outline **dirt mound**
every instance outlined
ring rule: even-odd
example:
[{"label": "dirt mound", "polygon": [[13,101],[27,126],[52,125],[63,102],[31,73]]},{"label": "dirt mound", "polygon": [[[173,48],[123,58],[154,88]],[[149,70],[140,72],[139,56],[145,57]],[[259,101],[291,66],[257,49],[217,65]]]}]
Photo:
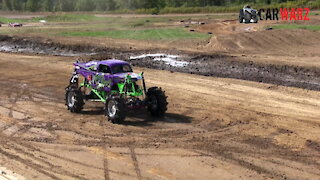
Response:
[{"label": "dirt mound", "polygon": [[[317,51],[320,47],[320,32],[302,29],[292,29],[266,30],[266,27],[291,22],[275,21],[260,21],[259,23],[241,24],[236,20],[216,20],[210,23],[200,26],[195,30],[198,32],[207,33],[209,32],[214,34],[209,43],[203,47],[206,51],[213,52],[221,51],[231,53],[246,53],[255,54],[299,56],[312,55],[310,56],[319,55]],[[319,20],[314,19],[312,22],[299,22],[293,24],[302,24],[306,25],[310,24],[319,24]]]},{"label": "dirt mound", "polygon": [[262,29],[260,28],[266,24],[267,23],[259,24],[241,24],[237,21],[239,20],[216,20],[208,24],[202,25],[195,29],[199,32],[203,32],[204,33],[208,32],[212,32],[216,35],[232,34],[234,33],[243,32],[256,31],[260,29]]},{"label": "dirt mound", "polygon": [[315,50],[320,48],[320,33],[307,30],[265,30],[261,31],[257,31],[226,34],[215,36],[211,39],[209,44],[206,45],[206,48],[210,51],[218,51],[216,50],[240,53],[266,54],[289,55],[305,55],[305,53],[309,52],[314,54],[319,52]]}]

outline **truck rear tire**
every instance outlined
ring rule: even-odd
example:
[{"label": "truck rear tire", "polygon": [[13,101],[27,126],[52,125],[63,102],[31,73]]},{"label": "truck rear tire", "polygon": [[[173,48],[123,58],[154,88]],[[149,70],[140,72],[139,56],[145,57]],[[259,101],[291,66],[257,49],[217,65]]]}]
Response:
[{"label": "truck rear tire", "polygon": [[168,106],[167,97],[164,91],[161,90],[163,89],[156,87],[151,87],[153,88],[149,88],[147,92],[147,102],[149,103],[148,107],[148,111],[150,112],[152,116],[159,117],[163,116],[167,110],[167,104]]}]

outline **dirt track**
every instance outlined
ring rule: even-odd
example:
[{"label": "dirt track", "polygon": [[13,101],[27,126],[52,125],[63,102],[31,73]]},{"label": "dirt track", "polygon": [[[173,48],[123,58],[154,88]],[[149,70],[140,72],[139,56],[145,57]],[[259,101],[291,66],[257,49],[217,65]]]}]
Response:
[{"label": "dirt track", "polygon": [[83,114],[77,115],[69,113],[64,107],[63,96],[72,68],[70,58],[8,54],[0,53],[1,100],[0,105],[0,165],[31,179],[210,179],[214,178],[225,179],[318,179],[320,175],[320,110],[319,92],[231,79],[224,79],[138,68],[135,71],[145,71],[148,85],[162,86],[166,90],[170,102],[168,115],[161,119],[150,119],[147,113],[142,112],[130,115],[125,125],[114,125],[106,122],[100,105],[89,104]]},{"label": "dirt track", "polygon": [[[59,179],[118,179],[268,179],[320,179],[320,133],[319,52],[320,44],[319,33],[305,30],[278,30],[266,31],[262,28],[271,22],[261,22],[257,24],[239,24],[234,20],[212,20],[194,29],[201,32],[213,32],[214,36],[206,42],[200,44],[196,41],[176,42],[149,42],[130,40],[117,40],[105,38],[58,38],[51,40],[41,37],[0,37],[0,46],[10,52],[21,52],[30,54],[8,53],[0,53],[0,180],[8,176],[9,169],[20,179]],[[131,56],[157,52],[169,53],[186,56],[185,60],[192,65],[188,67],[178,68],[148,59],[130,60],[136,71],[144,71],[148,86],[161,86],[169,97],[169,110],[166,116],[160,119],[153,119],[144,111],[130,114],[124,125],[114,125],[106,121],[101,104],[87,103],[83,114],[70,114],[64,106],[64,89],[67,85],[72,71],[72,64],[76,57],[60,57],[51,55],[80,56],[86,60],[112,58],[127,59]],[[318,18],[309,23],[320,23]],[[156,70],[148,68],[165,69]]]}]

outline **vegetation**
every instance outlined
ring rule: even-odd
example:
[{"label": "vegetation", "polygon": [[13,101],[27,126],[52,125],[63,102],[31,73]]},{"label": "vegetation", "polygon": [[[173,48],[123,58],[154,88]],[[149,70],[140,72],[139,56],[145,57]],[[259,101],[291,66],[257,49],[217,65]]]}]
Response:
[{"label": "vegetation", "polygon": [[152,29],[130,30],[116,30],[102,31],[80,32],[63,32],[58,35],[67,36],[92,37],[106,37],[124,39],[148,40],[165,40],[169,39],[171,40],[184,39],[205,38],[209,38],[210,36],[211,35],[202,34],[194,32],[193,33],[181,28],[168,28],[164,29]]},{"label": "vegetation", "polygon": [[9,11],[48,11],[52,12],[57,11],[109,11],[123,13],[147,13],[151,14],[164,13],[188,13],[211,12],[237,12],[243,5],[248,3],[260,8],[271,7],[275,8],[284,7],[308,7],[314,9],[320,8],[320,0],[247,0],[249,1],[241,0],[0,0],[0,8]]},{"label": "vegetation", "polygon": [[307,25],[291,24],[282,24],[278,25],[272,27],[275,29],[306,29],[315,31],[319,31],[320,29],[320,25]]},{"label": "vegetation", "polygon": [[[194,16],[190,15],[178,16],[170,16],[130,17],[106,16],[98,17],[90,14],[78,13],[54,13],[56,14],[44,17],[25,19],[20,19],[0,18],[0,21],[7,22],[20,22],[24,24],[27,24],[31,22],[37,22],[35,26],[25,26],[22,28],[0,28],[0,34],[15,35],[45,36],[56,37],[75,37],[79,38],[86,37],[98,37],[96,38],[104,37],[120,39],[151,40],[160,41],[173,40],[177,41],[186,39],[190,39],[199,41],[206,40],[212,36],[206,32],[202,33],[188,31],[194,25],[190,25],[190,28],[185,28],[183,24],[177,24],[177,22],[184,21],[200,21],[204,19],[231,18],[235,18],[235,16],[227,15],[214,15]],[[38,23],[40,19],[47,21],[47,24],[42,25]]]}]

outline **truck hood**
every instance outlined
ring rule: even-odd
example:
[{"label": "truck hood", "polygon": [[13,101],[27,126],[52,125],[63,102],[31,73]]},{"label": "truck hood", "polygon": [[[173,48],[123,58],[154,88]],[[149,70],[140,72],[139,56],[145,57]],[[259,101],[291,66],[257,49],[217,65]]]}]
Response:
[{"label": "truck hood", "polygon": [[142,77],[138,74],[130,72],[131,73],[121,73],[112,75],[116,78],[123,79],[125,79],[127,75],[130,75],[132,79],[137,80],[142,79]]}]

